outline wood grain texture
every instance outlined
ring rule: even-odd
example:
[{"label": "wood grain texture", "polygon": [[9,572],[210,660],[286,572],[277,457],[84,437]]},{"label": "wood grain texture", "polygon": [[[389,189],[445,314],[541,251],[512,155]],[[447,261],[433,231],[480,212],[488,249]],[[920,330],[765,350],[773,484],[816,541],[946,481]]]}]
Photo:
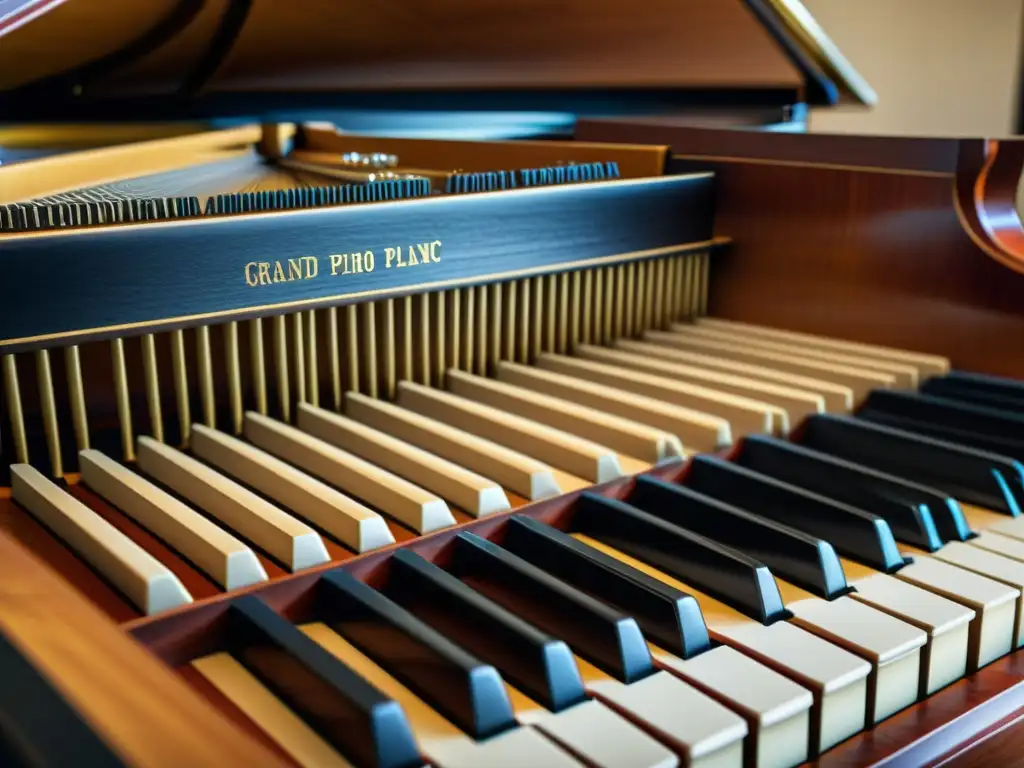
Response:
[{"label": "wood grain texture", "polygon": [[710,283],[709,314],[724,318],[945,355],[955,368],[1024,378],[1024,315],[1019,311],[1024,277],[991,258],[965,228],[954,201],[954,186],[961,158],[984,147],[980,140],[963,140],[763,134],[739,131],[708,131],[661,123],[595,122],[580,125],[580,139],[669,144],[674,155],[669,171],[713,170],[717,178],[716,231],[731,235],[734,246],[714,262]]},{"label": "wood grain texture", "polygon": [[108,743],[133,766],[205,766],[241,764],[277,766],[280,760],[234,727],[142,647],[126,638],[116,626],[78,595],[64,581],[9,537],[0,533],[0,595],[4,608],[0,615],[0,630],[40,669]]},{"label": "wood grain texture", "polygon": [[[743,0],[649,0],[627,7],[612,0],[533,0],[526,6],[516,0],[489,0],[467,4],[464,0],[396,4],[360,3],[354,8],[340,6],[328,0],[297,0],[288,6],[269,0],[254,2],[250,15],[228,58],[209,85],[213,91],[278,90],[351,90],[392,89],[667,86],[697,88],[749,86],[801,88],[801,72]],[[138,8],[126,1],[70,0],[12,36],[11,55],[24,54],[44,40],[61,40],[61,50],[22,73],[5,54],[0,55],[0,70],[8,74],[0,83],[8,87],[30,81],[41,74],[66,70],[119,49],[153,25],[172,4],[167,0]],[[130,63],[115,81],[101,84],[106,93],[129,87],[136,91],[151,91],[191,68],[202,53],[219,21],[217,12],[199,15],[183,43],[164,45],[143,60]],[[85,41],[70,33],[83,25],[105,30]],[[219,11],[224,2],[210,3]]]}]

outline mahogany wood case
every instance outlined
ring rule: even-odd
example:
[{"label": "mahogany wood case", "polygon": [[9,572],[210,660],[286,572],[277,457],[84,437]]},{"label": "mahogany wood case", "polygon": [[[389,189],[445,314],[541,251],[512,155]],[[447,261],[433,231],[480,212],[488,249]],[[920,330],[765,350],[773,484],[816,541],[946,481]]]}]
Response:
[{"label": "mahogany wood case", "polygon": [[713,262],[708,312],[721,317],[946,355],[960,368],[1016,377],[1024,377],[1024,284],[1021,227],[1013,202],[1021,170],[1022,144],[1017,140],[1000,141],[780,134],[709,130],[656,122],[580,121],[577,139],[670,145],[670,170],[714,170],[716,179],[716,234],[728,234],[734,245]]}]

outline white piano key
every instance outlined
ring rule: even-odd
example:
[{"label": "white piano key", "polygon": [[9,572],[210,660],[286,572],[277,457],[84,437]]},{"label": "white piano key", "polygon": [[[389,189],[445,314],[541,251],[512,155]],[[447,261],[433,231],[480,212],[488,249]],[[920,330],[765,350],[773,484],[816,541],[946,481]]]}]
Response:
[{"label": "white piano key", "polygon": [[994,552],[983,550],[962,542],[950,542],[936,552],[932,556],[963,569],[1000,583],[1016,592],[1016,627],[1013,648],[1024,646],[1024,580],[1024,563],[1000,555]]},{"label": "white piano key", "polygon": [[580,359],[546,353],[539,356],[535,364],[539,368],[582,380],[604,385],[671,404],[713,414],[728,420],[733,430],[745,434],[787,434],[790,427],[789,415],[783,410],[762,401],[730,394],[710,387],[686,383],[668,377],[627,370],[613,366]]},{"label": "white piano key", "polygon": [[310,527],[202,463],[165,444],[144,436],[137,439],[137,463],[144,472],[192,503],[228,528],[239,534],[294,571],[329,562],[330,558],[321,537]]},{"label": "white piano key", "polygon": [[[742,740],[747,731],[741,719],[684,682],[662,671],[627,686],[577,655],[575,660],[586,691],[610,709],[620,713],[621,717],[604,715],[604,721],[595,720],[586,730],[591,731],[588,754],[601,755],[604,765],[619,764],[625,768],[631,764],[631,749],[649,754],[651,762],[664,758],[653,752],[647,738],[622,727],[620,719],[635,723],[666,745],[673,746],[678,754],[685,754],[688,746],[695,742],[694,737],[705,736],[708,725],[717,724],[723,731],[703,745],[705,750],[717,745],[715,761],[727,762],[742,753]],[[711,721],[699,723],[696,731],[681,721],[677,714],[695,704],[706,708],[705,716]],[[560,720],[571,714],[573,718],[579,718],[574,707],[553,716]],[[594,740],[593,733],[604,730],[602,744]],[[546,719],[536,723],[544,731]],[[633,741],[635,746],[626,746]]]},{"label": "white piano key", "polygon": [[[718,642],[727,644],[769,669],[794,681],[813,694],[814,704],[811,713],[811,751],[818,754],[865,728],[867,681],[872,668],[870,663],[793,624],[780,622],[765,626],[686,584],[622,552],[581,534],[573,534],[575,538],[645,573],[693,596],[697,600],[712,638]],[[732,686],[728,695],[742,701],[743,691]],[[744,706],[754,712],[759,706],[755,697]],[[719,653],[714,659],[728,660],[728,655]],[[659,649],[651,649],[657,655]]]},{"label": "white piano key", "polygon": [[810,733],[810,717],[814,699],[810,691],[728,646],[723,645],[685,661],[657,648],[653,654],[656,662],[740,713],[746,718],[750,729],[749,763],[761,768],[794,766],[805,762],[811,754]]},{"label": "white piano key", "polygon": [[895,573],[896,577],[960,603],[974,610],[976,615],[970,625],[968,671],[973,672],[1009,652],[1016,636],[1016,613],[1020,592],[931,556],[915,556],[914,562]]},{"label": "white piano key", "polygon": [[450,370],[446,380],[448,389],[455,394],[525,418],[537,421],[609,447],[618,452],[652,464],[685,455],[683,446],[678,437],[668,432],[564,399],[558,398],[458,370]]},{"label": "white piano key", "polygon": [[847,596],[829,601],[817,598],[776,578],[787,607],[794,614],[793,623],[858,655],[872,663],[872,672],[869,680],[868,721],[877,723],[913,703],[917,699],[921,674],[920,655],[928,639],[925,632],[903,621]]},{"label": "white piano key", "polygon": [[688,350],[756,365],[775,368],[800,375],[821,379],[848,387],[852,390],[855,403],[862,401],[874,388],[892,388],[897,384],[894,376],[864,369],[801,356],[794,353],[768,352],[755,346],[724,342],[717,340],[691,337],[662,331],[646,331],[643,336],[644,340],[655,344]]},{"label": "white piano key", "polygon": [[[311,623],[300,627],[307,635],[345,663],[348,667],[390,698],[399,703],[406,714],[422,754],[437,768],[522,768],[526,766],[549,766],[559,768],[580,765],[575,759],[533,728],[521,727],[478,742],[457,728],[340,635],[322,623]],[[641,761],[635,764],[640,767],[652,764]]]},{"label": "white piano key", "polygon": [[253,674],[227,653],[217,653],[194,660],[191,665],[198,673],[265,733],[302,768],[353,768],[351,764],[299,717],[268,690]]},{"label": "white piano key", "polygon": [[230,590],[265,581],[269,578],[254,552],[240,540],[150,482],[96,450],[90,449],[79,453],[81,477],[88,486],[127,515],[158,536],[210,576],[225,589]]},{"label": "white piano key", "polygon": [[496,409],[412,382],[401,381],[398,388],[398,402],[400,406],[524,453],[594,483],[600,483],[620,477],[624,474],[616,453],[608,448],[536,422],[521,418]]},{"label": "white piano key", "polygon": [[627,392],[608,386],[523,365],[503,361],[498,364],[497,373],[498,380],[547,395],[572,401],[650,426],[667,430],[678,436],[689,449],[700,452],[712,451],[732,443],[732,429],[727,419],[697,410],[672,405],[652,398]]},{"label": "white piano key", "polygon": [[435,495],[362,459],[279,421],[249,411],[245,416],[244,435],[255,445],[292,463],[336,487],[361,499],[420,533],[426,533],[453,525],[455,520],[446,503]]},{"label": "white piano key", "polygon": [[511,506],[501,486],[492,481],[427,451],[402,441],[352,419],[303,403],[298,408],[298,426],[304,431],[327,442],[349,451],[436,494],[470,514],[478,517],[509,510]]},{"label": "white piano key", "polygon": [[11,468],[12,498],[57,535],[80,557],[91,565],[115,586],[142,612],[151,615],[192,602],[191,596],[176,576],[166,567],[92,510],[50,481],[37,470],[26,464],[13,464]]},{"label": "white piano key", "polygon": [[1024,540],[1010,537],[994,532],[990,529],[985,529],[975,538],[971,539],[968,544],[977,548],[988,551],[1013,560],[1024,561]]},{"label": "white piano key", "polygon": [[618,339],[614,344],[614,348],[627,352],[709,370],[736,374],[744,377],[813,392],[823,398],[827,412],[842,413],[849,412],[853,406],[853,393],[850,388],[822,379],[803,376],[771,367],[742,362],[686,349],[670,347],[632,339]]},{"label": "white piano key", "polygon": [[950,372],[950,359],[941,356],[864,343],[848,341],[825,336],[785,330],[741,322],[710,317],[701,317],[694,320],[696,326],[715,328],[749,336],[760,337],[773,340],[797,342],[811,347],[841,351],[864,356],[903,363],[916,367],[922,377],[926,375],[940,375]]},{"label": "white piano key", "polygon": [[926,696],[964,676],[967,670],[968,656],[969,626],[976,614],[972,609],[891,575],[875,572],[870,575],[860,575],[855,564],[844,562],[850,585],[857,590],[851,597],[873,606],[919,628],[927,634],[928,640],[921,657],[922,667],[919,695]]},{"label": "white piano key", "polygon": [[396,542],[386,523],[380,515],[331,487],[250,444],[204,425],[197,424],[192,427],[191,450],[195,455],[288,508],[296,514],[313,523],[355,551],[365,552]]},{"label": "white piano key", "polygon": [[524,726],[533,728],[586,762],[588,766],[631,768],[635,765],[650,766],[676,766],[680,764],[679,758],[664,746],[652,739],[627,719],[600,700],[590,699],[556,713],[546,710],[531,702],[513,689],[509,690],[517,720]]},{"label": "white piano key", "polygon": [[432,451],[438,455],[499,482],[506,488],[532,501],[559,495],[566,490],[558,484],[550,467],[532,458],[472,434],[389,403],[349,392],[346,397],[346,414],[356,420],[418,446]]},{"label": "white piano key", "polygon": [[968,515],[968,520],[971,525],[982,529],[987,533],[993,533],[1021,541],[1024,541],[1024,517],[1011,517],[1002,513],[988,512],[983,521],[979,512],[976,508],[971,510]]},{"label": "white piano key", "polygon": [[679,382],[686,382],[729,394],[753,399],[782,409],[787,413],[790,423],[794,425],[810,415],[825,412],[825,402],[822,396],[814,392],[704,368],[614,349],[580,344],[573,353],[581,358],[633,371],[638,371],[667,378]]},{"label": "white piano key", "polygon": [[767,627],[743,616],[711,598],[700,598],[699,602],[713,636],[719,641],[804,686],[814,696],[814,708],[811,713],[811,755],[819,754],[862,730],[866,724],[868,679],[872,669],[870,663],[791,623],[779,622]]},{"label": "white piano key", "polygon": [[746,722],[732,711],[701,691],[663,671],[628,685],[609,679],[591,682],[586,688],[613,710],[626,714],[632,719],[639,722],[661,742],[683,757],[689,768],[739,766],[743,764],[743,752],[748,730]]},{"label": "white piano key", "polygon": [[858,354],[835,348],[827,349],[799,340],[773,340],[763,336],[752,337],[751,335],[708,326],[676,323],[670,326],[670,332],[724,341],[729,343],[748,344],[768,351],[786,353],[796,353],[812,359],[819,359],[895,376],[897,386],[910,388],[918,385],[918,372],[916,368],[903,362]]}]

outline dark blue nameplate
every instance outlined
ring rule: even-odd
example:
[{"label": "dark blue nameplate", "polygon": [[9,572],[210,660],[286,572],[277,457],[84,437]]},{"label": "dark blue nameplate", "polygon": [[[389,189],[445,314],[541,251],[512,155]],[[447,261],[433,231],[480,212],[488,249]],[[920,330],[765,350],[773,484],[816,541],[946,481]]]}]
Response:
[{"label": "dark blue nameplate", "polygon": [[711,241],[713,220],[713,176],[701,174],[645,180],[629,180],[287,212],[220,217],[0,238],[0,351],[61,345],[104,336],[123,335],[364,301],[403,294],[521,277],[657,255]]}]

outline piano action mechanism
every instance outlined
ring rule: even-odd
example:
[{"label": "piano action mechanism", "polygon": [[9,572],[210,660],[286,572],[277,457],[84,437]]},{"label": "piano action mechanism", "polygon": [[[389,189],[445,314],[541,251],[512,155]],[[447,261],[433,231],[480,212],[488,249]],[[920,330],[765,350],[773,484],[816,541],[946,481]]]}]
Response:
[{"label": "piano action mechanism", "polygon": [[[181,127],[11,163],[0,169],[0,571],[0,663],[9,681],[0,708],[0,752],[10,764],[472,766],[750,766],[932,764],[961,756],[1013,760],[1009,735],[1024,701],[1024,568],[1022,387],[1021,228],[1010,203],[1024,156],[1015,142],[810,136],[698,127],[673,119],[579,120],[573,139],[469,141],[347,134],[319,123],[270,123],[201,131]],[[57,145],[76,134],[52,126],[18,134]],[[838,70],[807,56],[826,83]],[[781,2],[768,20],[793,22]]]}]

